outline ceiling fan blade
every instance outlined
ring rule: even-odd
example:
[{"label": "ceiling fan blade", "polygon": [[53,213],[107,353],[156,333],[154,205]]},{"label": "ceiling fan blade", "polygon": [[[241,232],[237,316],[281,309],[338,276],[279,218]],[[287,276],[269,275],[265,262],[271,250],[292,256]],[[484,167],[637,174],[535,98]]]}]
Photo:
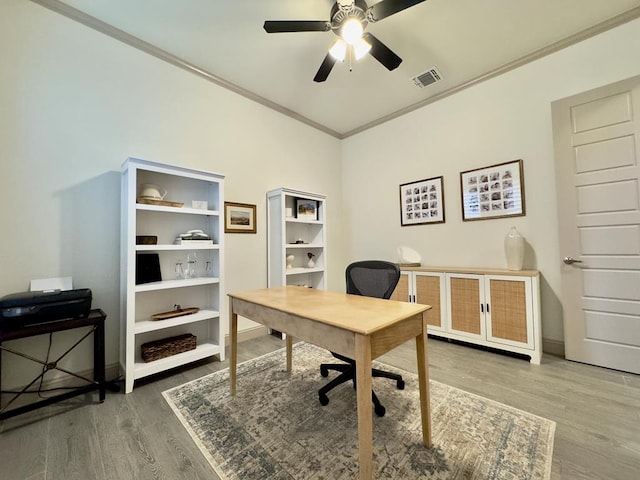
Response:
[{"label": "ceiling fan blade", "polygon": [[370,44],[371,48],[369,54],[377,60],[390,71],[398,67],[403,60],[373,35],[370,33],[365,33],[362,38]]},{"label": "ceiling fan blade", "polygon": [[408,8],[423,2],[427,0],[383,0],[373,5],[367,9],[367,16],[370,21],[375,22],[383,19]]},{"label": "ceiling fan blade", "polygon": [[311,31],[318,31],[322,32],[329,31],[331,27],[330,23],[326,21],[290,21],[284,20],[282,21],[265,21],[263,28],[268,33],[298,32]]},{"label": "ceiling fan blade", "polygon": [[316,82],[324,82],[327,78],[337,60],[330,54],[328,52],[324,59],[313,80]]}]

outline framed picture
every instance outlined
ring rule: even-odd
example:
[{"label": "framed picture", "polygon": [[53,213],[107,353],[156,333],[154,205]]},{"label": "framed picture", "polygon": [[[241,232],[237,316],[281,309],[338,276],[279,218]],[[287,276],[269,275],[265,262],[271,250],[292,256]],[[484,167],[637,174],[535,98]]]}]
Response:
[{"label": "framed picture", "polygon": [[439,176],[400,185],[400,200],[401,226],[407,226],[434,223],[444,223],[445,219],[443,185],[443,177]]},{"label": "framed picture", "polygon": [[460,173],[460,180],[462,212],[463,221],[469,221],[512,216],[525,216],[524,180],[522,159]]},{"label": "framed picture", "polygon": [[225,233],[256,233],[256,205],[231,202],[225,202]]},{"label": "framed picture", "polygon": [[298,198],[295,200],[296,208],[296,218],[301,219],[314,220],[318,220],[318,205],[317,201],[305,199]]}]

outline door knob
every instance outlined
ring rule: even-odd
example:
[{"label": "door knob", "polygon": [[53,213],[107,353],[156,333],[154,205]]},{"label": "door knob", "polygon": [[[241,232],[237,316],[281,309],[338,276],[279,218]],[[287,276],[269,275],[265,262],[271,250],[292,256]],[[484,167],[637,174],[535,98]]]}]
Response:
[{"label": "door knob", "polygon": [[565,264],[570,265],[576,263],[584,263],[580,260],[577,260],[572,257],[568,256],[564,258],[563,261]]}]

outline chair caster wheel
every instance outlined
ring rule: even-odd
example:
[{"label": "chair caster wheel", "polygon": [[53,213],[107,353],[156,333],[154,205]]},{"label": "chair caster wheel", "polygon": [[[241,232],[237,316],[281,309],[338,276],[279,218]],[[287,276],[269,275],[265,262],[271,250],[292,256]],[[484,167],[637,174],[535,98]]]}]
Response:
[{"label": "chair caster wheel", "polygon": [[319,400],[321,404],[321,405],[325,406],[329,403],[329,399],[326,395],[320,394],[319,395]]},{"label": "chair caster wheel", "polygon": [[384,406],[380,405],[378,408],[378,406],[374,406],[374,410],[377,416],[382,417],[385,415],[386,411],[386,410]]},{"label": "chair caster wheel", "polygon": [[320,372],[322,377],[327,377],[328,375],[328,369],[321,366],[320,368]]},{"label": "chair caster wheel", "polygon": [[398,380],[397,383],[397,389],[402,390],[404,390],[405,386],[405,384],[404,380]]}]

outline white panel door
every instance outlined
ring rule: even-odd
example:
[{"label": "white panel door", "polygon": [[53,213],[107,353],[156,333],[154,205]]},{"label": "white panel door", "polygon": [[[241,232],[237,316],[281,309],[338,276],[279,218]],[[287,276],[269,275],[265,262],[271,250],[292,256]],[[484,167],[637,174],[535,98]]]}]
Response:
[{"label": "white panel door", "polygon": [[564,311],[565,352],[568,359],[640,374],[640,170],[638,165],[640,146],[640,76],[552,103],[560,245],[562,272],[562,303]]}]

